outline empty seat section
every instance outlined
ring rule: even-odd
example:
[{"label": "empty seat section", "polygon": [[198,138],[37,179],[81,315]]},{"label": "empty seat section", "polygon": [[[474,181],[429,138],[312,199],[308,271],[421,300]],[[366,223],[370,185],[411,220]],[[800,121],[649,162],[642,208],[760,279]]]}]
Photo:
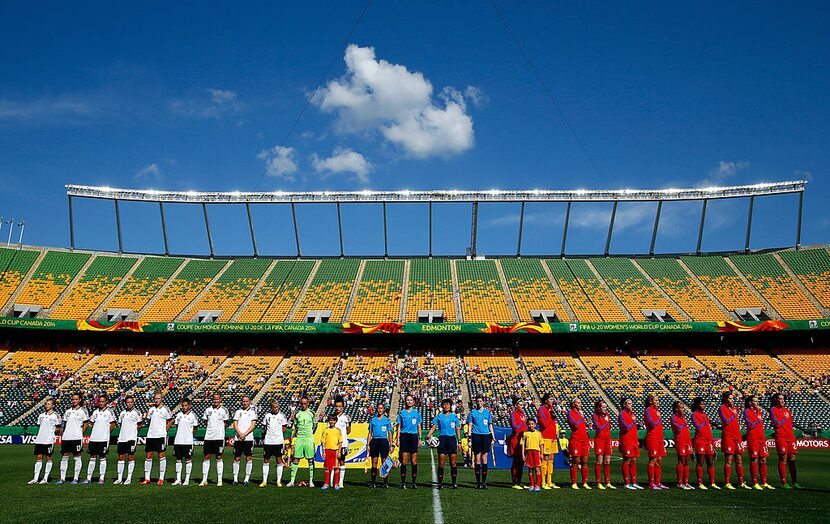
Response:
[{"label": "empty seat section", "polygon": [[139,312],[163,286],[184,261],[183,259],[175,258],[152,257],[148,256],[143,259],[111,300],[104,306],[109,309],[128,309]]},{"label": "empty seat section", "polygon": [[781,257],[808,290],[819,302],[822,306],[830,308],[830,254],[824,249],[809,249],[805,250],[791,250],[778,252]]},{"label": "empty seat section", "polygon": [[285,355],[284,351],[260,349],[251,354],[251,350],[241,349],[227,361],[223,367],[213,372],[205,382],[202,388],[193,401],[193,409],[201,414],[211,404],[213,394],[218,393],[223,397],[223,402],[232,411],[241,405],[242,397],[247,396],[253,401],[254,397],[260,392],[279,365]]},{"label": "empty seat section", "polygon": [[670,258],[657,258],[655,259],[641,259],[637,261],[642,268],[662,289],[668,295],[686,312],[693,321],[718,321],[727,320],[727,316],[708,296],[680,265],[676,259]]},{"label": "empty seat section", "polygon": [[826,395],[830,395],[830,355],[823,353],[819,350],[809,349],[776,349],[774,352],[778,357],[784,363],[803,379],[806,381],[809,386]]},{"label": "empty seat section", "polygon": [[56,300],[68,286],[91,256],[85,253],[54,251],[49,251],[43,258],[30,279],[16,300],[18,304],[38,305],[46,309],[50,308]]},{"label": "empty seat section", "polygon": [[404,409],[406,395],[412,395],[415,401],[415,405],[422,415],[425,428],[429,425],[432,419],[440,409],[440,403],[442,399],[447,398],[451,399],[455,405],[462,403],[462,395],[461,382],[464,370],[463,363],[459,357],[447,355],[435,355],[428,352],[417,352],[405,357],[399,372],[399,379],[400,395],[398,409]]},{"label": "empty seat section", "polygon": [[539,259],[501,259],[500,263],[506,280],[516,306],[520,321],[532,321],[530,310],[553,310],[561,321],[568,322],[570,318],[543,268]]},{"label": "empty seat section", "polygon": [[578,284],[597,310],[603,321],[610,322],[615,322],[625,321],[629,320],[603,286],[601,282],[591,270],[586,261],[577,259],[568,259],[566,264],[572,274],[576,279]]},{"label": "empty seat section", "polygon": [[560,288],[566,300],[577,318],[572,320],[587,322],[599,322],[603,320],[590,298],[586,294],[579,281],[573,273],[565,261],[560,259],[552,259],[543,261],[548,267]]},{"label": "empty seat section", "polygon": [[648,281],[629,259],[621,258],[591,258],[591,263],[633,318],[637,321],[647,320],[641,309],[658,310],[665,310],[676,321],[684,321],[685,317]]},{"label": "empty seat section", "polygon": [[739,308],[765,308],[762,304],[753,294],[731,267],[726,263],[722,257],[714,256],[682,256],[681,260],[709,290],[712,294],[727,310],[731,312]]},{"label": "empty seat section", "polygon": [[331,382],[333,374],[340,361],[340,353],[328,350],[304,350],[302,354],[286,357],[287,361],[280,370],[275,381],[270,386],[262,399],[260,411],[273,400],[277,400],[283,413],[289,418],[298,407],[300,399],[303,395],[308,395],[310,403],[310,409],[316,411],[321,402]]},{"label": "empty seat section", "polygon": [[189,260],[184,267],[140,317],[140,320],[148,322],[157,321],[172,322],[183,310],[213,279],[222,268],[226,265],[227,261],[209,260]]},{"label": "empty seat section", "polygon": [[233,261],[226,271],[209,287],[198,301],[184,314],[183,321],[191,321],[202,310],[223,311],[217,321],[224,322],[229,321],[254,288],[270,265],[271,261],[264,259],[238,259]]},{"label": "empty seat section", "polygon": [[406,322],[417,322],[419,310],[443,310],[445,322],[455,322],[456,320],[453,285],[449,259],[433,258],[435,259],[411,259],[410,266],[409,284],[407,295]]},{"label": "empty seat section", "polygon": [[238,317],[238,322],[285,322],[293,306],[297,300],[316,262],[309,260],[282,260],[277,263],[253,297]]},{"label": "empty seat section", "polygon": [[374,414],[378,403],[382,402],[389,408],[397,378],[396,358],[391,353],[363,351],[357,351],[340,362],[340,366],[335,372],[337,376],[335,384],[327,400],[327,413],[334,413],[334,399],[339,395],[344,398],[344,412],[351,417],[353,422],[368,422]]},{"label": "empty seat section", "polygon": [[398,322],[401,317],[400,313],[404,272],[404,260],[366,260],[362,276],[348,320],[356,322]]},{"label": "empty seat section", "polygon": [[[630,356],[617,354],[613,355],[599,355],[580,352],[579,357],[588,370],[603,389],[611,401],[616,403],[615,408],[619,411],[622,398],[627,397],[632,399],[634,411],[641,422],[644,411],[644,403],[647,395],[652,393],[663,394],[664,392],[658,383],[637,365]],[[662,401],[665,406],[672,399],[664,394]]]},{"label": "empty seat section", "polygon": [[458,260],[455,262],[459,289],[459,298],[464,322],[500,322],[509,323],[514,321],[513,317],[509,309],[507,301],[494,260]]},{"label": "empty seat section", "polygon": [[27,250],[19,250],[0,248],[0,309],[4,305],[17,289],[36,260],[40,252]]},{"label": "empty seat section", "polygon": [[494,424],[504,426],[509,426],[509,414],[512,409],[512,397],[518,397],[525,400],[525,411],[528,416],[535,415],[538,405],[538,400],[531,397],[530,390],[523,377],[515,358],[508,351],[499,351],[491,352],[482,350],[480,354],[465,356],[466,377],[471,400],[481,394],[493,411]]},{"label": "empty seat section", "polygon": [[353,289],[361,261],[356,259],[327,259],[322,261],[294,316],[294,322],[304,322],[306,313],[310,310],[329,310],[333,312],[329,322],[342,322],[344,312]]},{"label": "empty seat section", "polygon": [[87,269],[54,311],[50,314],[50,318],[83,320],[89,318],[97,308],[110,294],[134,265],[137,259],[131,258],[111,257],[98,255],[90,264]]},{"label": "empty seat section", "polygon": [[[699,396],[705,400],[705,410],[713,421],[718,420],[717,412],[722,392],[729,389],[729,385],[723,376],[716,372],[708,369],[681,351],[667,349],[665,350],[649,350],[648,355],[637,357],[660,381],[666,387],[677,395],[686,405],[690,409],[693,399]],[[669,412],[671,399],[665,398],[661,407],[663,411]]]},{"label": "empty seat section", "polygon": [[730,258],[749,281],[784,319],[816,319],[822,316],[816,307],[806,296],[786,272],[778,261],[770,254],[753,254],[749,255],[735,255]]}]

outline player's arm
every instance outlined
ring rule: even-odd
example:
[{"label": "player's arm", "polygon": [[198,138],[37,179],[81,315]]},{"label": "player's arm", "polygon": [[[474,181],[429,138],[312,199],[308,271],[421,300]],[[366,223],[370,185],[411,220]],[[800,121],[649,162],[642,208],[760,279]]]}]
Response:
[{"label": "player's arm", "polygon": [[55,434],[56,436],[60,436],[61,435],[63,430],[62,425],[63,427],[62,421],[59,420],[55,427]]},{"label": "player's arm", "polygon": [[421,440],[422,430],[422,425],[420,422],[417,426],[417,432],[419,443],[421,446],[425,443],[423,442],[425,441]]},{"label": "player's arm", "polygon": [[[433,434],[436,429],[438,429],[436,423],[435,425],[434,421],[427,435],[427,439],[429,439]],[[421,431],[420,425],[418,429],[420,435],[420,429]]]},{"label": "player's arm", "polygon": [[254,419],[251,424],[251,425],[247,431],[246,430],[245,437],[246,437],[253,432],[256,427],[257,427],[258,421],[255,419]]},{"label": "player's arm", "polygon": [[461,431],[460,424],[458,424],[455,429],[456,430],[457,442],[457,449],[461,451]]},{"label": "player's arm", "polygon": [[174,421],[173,422],[172,416],[171,418],[167,419],[166,428],[166,432],[169,432],[172,426]]}]

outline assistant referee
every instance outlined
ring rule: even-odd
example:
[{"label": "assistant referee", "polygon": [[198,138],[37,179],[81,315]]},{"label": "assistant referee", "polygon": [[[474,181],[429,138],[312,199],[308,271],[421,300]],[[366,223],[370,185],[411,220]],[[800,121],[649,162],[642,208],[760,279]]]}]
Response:
[{"label": "assistant referee", "polygon": [[467,432],[468,438],[473,455],[474,466],[476,481],[476,489],[487,489],[488,457],[495,439],[492,424],[492,415],[488,408],[484,407],[485,402],[483,397],[479,395],[475,398],[476,406],[468,415],[467,420]]}]

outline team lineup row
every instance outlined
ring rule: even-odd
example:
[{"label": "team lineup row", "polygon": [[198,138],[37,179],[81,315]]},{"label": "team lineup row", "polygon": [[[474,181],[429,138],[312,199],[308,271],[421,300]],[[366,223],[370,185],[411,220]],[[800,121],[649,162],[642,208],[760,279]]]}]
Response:
[{"label": "team lineup row", "polygon": [[[97,397],[95,410],[89,415],[79,394],[72,395],[71,407],[60,417],[50,398],[38,418],[39,431],[35,439],[35,469],[31,484],[48,484],[55,438],[61,436],[60,484],[65,483],[70,455],[74,457],[73,485],[81,481],[83,436],[90,425],[87,474],[82,484],[91,484],[98,465],[98,484],[104,484],[111,433],[118,424],[116,485],[132,483],[139,429],[147,423],[143,484],[149,484],[156,455],[159,465],[158,485],[164,485],[169,430],[176,425],[173,447],[176,472],[175,485],[190,483],[195,432],[201,421],[185,398],[175,418],[159,393],[145,415],[135,408],[133,397],[125,398],[125,408],[116,418],[105,394]],[[451,487],[457,489],[457,457],[467,443],[475,472],[476,489],[487,489],[488,465],[495,441],[492,415],[481,396],[475,399],[475,406],[463,422],[453,410],[450,399],[441,400],[441,411],[433,418],[425,440],[421,440],[423,421],[412,396],[408,395],[394,423],[386,416],[386,406],[380,402],[368,428],[367,449],[371,464],[370,488],[376,487],[379,475],[387,488],[391,468],[400,468],[400,489],[417,488],[417,450],[425,444],[437,449],[439,459],[437,489],[443,489],[445,462],[450,461]],[[553,481],[554,457],[560,450],[568,457],[571,489],[592,489],[588,481],[589,427],[594,431],[595,479],[597,489],[617,489],[611,481],[610,464],[612,453],[609,408],[603,400],[596,401],[589,421],[579,398],[572,400],[567,416],[570,439],[557,426],[552,396],[543,395],[536,417],[527,417],[522,399],[514,399],[510,417],[511,432],[505,445],[512,460],[511,473],[513,488],[523,489],[523,469],[528,468],[531,492],[559,488]],[[307,397],[301,397],[299,409],[289,419],[279,411],[278,401],[271,402],[270,411],[260,418],[248,397],[242,397],[242,406],[231,416],[218,393],[200,418],[205,427],[201,486],[207,486],[213,457],[216,463],[218,485],[222,486],[226,428],[233,426],[233,484],[238,484],[243,455],[245,459],[244,485],[250,484],[255,429],[259,424],[263,437],[262,488],[268,484],[272,457],[276,463],[276,484],[281,487],[284,465],[290,465],[289,487],[296,485],[299,463],[308,460],[309,486],[314,487],[315,417]],[[736,489],[731,482],[733,465],[739,486],[745,489],[774,489],[767,481],[768,450],[764,430],[765,416],[755,395],[744,398],[742,414],[736,405],[736,394],[724,392],[718,413],[722,426],[721,450],[725,457],[724,468],[725,489]],[[631,490],[644,489],[637,481],[636,461],[642,445],[647,452],[649,489],[669,489],[662,481],[662,458],[667,455],[659,396],[647,395],[643,423],[637,420],[630,397],[621,400],[619,416],[623,487]],[[715,442],[703,399],[694,398],[688,419],[684,402],[673,402],[669,423],[676,443],[678,489],[695,490],[689,481],[689,461],[694,455],[698,489],[722,489],[715,482]],[[344,412],[343,398],[337,398],[321,437],[325,477],[323,488],[343,489],[352,420]],[[798,488],[796,462],[797,449],[790,410],[784,406],[783,394],[772,395],[769,419],[774,430],[780,480],[784,489]],[[750,457],[751,484],[747,483],[742,462],[745,451]],[[746,433],[741,435],[740,419],[745,421]],[[641,442],[637,433],[645,429],[645,439]],[[708,474],[708,487],[703,478],[704,465]],[[411,483],[407,483],[407,471],[411,466]],[[462,439],[461,427],[465,428],[466,440]],[[290,427],[290,440],[283,436]]]}]

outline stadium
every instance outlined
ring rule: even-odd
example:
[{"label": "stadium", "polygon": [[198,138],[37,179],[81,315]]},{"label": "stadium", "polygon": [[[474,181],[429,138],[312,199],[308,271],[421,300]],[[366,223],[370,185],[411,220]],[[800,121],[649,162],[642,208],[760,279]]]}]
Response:
[{"label": "stadium", "polygon": [[[442,132],[440,119],[415,129],[385,113],[371,126],[343,106],[358,86],[360,58],[398,75],[394,89],[405,93],[412,78],[430,88],[416,121],[461,110],[461,125],[485,104],[481,90],[447,88],[433,99],[431,82],[350,43],[365,17],[387,7],[367,2],[332,63],[345,58],[347,73],[336,81],[330,64],[323,78],[299,89],[301,109],[280,113],[283,142],[256,155],[266,169],[255,185],[234,178],[219,151],[186,182],[161,175],[185,167],[172,158],[147,165],[132,177],[55,173],[34,181],[0,180],[0,212],[27,218],[0,220],[0,484],[9,501],[0,512],[6,522],[200,522],[209,519],[406,522],[631,522],[741,519],[750,522],[826,521],[830,512],[830,260],[825,185],[800,167],[793,176],[739,177],[750,162],[720,162],[704,181],[674,181],[639,172],[609,184],[528,53],[497,3],[488,8],[567,132],[553,140],[573,140],[584,171],[570,179],[507,175],[502,166],[465,178],[439,167],[435,177],[421,179],[400,164],[427,161],[432,168],[474,148]],[[175,98],[165,111],[191,122],[216,124],[217,133],[238,133],[279,103],[237,99],[238,94],[209,87],[208,106]],[[50,124],[105,143],[107,122],[71,97],[48,101],[49,110],[82,119],[82,124]],[[12,106],[0,88],[0,151],[44,122],[20,123],[29,106]],[[332,158],[309,154],[309,175],[299,174],[293,145],[323,143],[336,135]],[[295,131],[308,109],[336,115],[325,131]],[[371,164],[344,143],[351,136],[378,147]],[[368,186],[384,163],[405,175]],[[166,133],[164,118],[153,115],[148,135]],[[337,180],[342,159],[348,159],[353,180]],[[477,115],[477,140],[487,141],[487,121]],[[390,111],[387,99],[365,112]],[[68,132],[53,139],[78,147]],[[434,141],[409,142],[431,131]],[[383,90],[366,79],[369,95]],[[2,160],[0,177],[15,166]],[[264,179],[277,189],[258,190]]]}]

